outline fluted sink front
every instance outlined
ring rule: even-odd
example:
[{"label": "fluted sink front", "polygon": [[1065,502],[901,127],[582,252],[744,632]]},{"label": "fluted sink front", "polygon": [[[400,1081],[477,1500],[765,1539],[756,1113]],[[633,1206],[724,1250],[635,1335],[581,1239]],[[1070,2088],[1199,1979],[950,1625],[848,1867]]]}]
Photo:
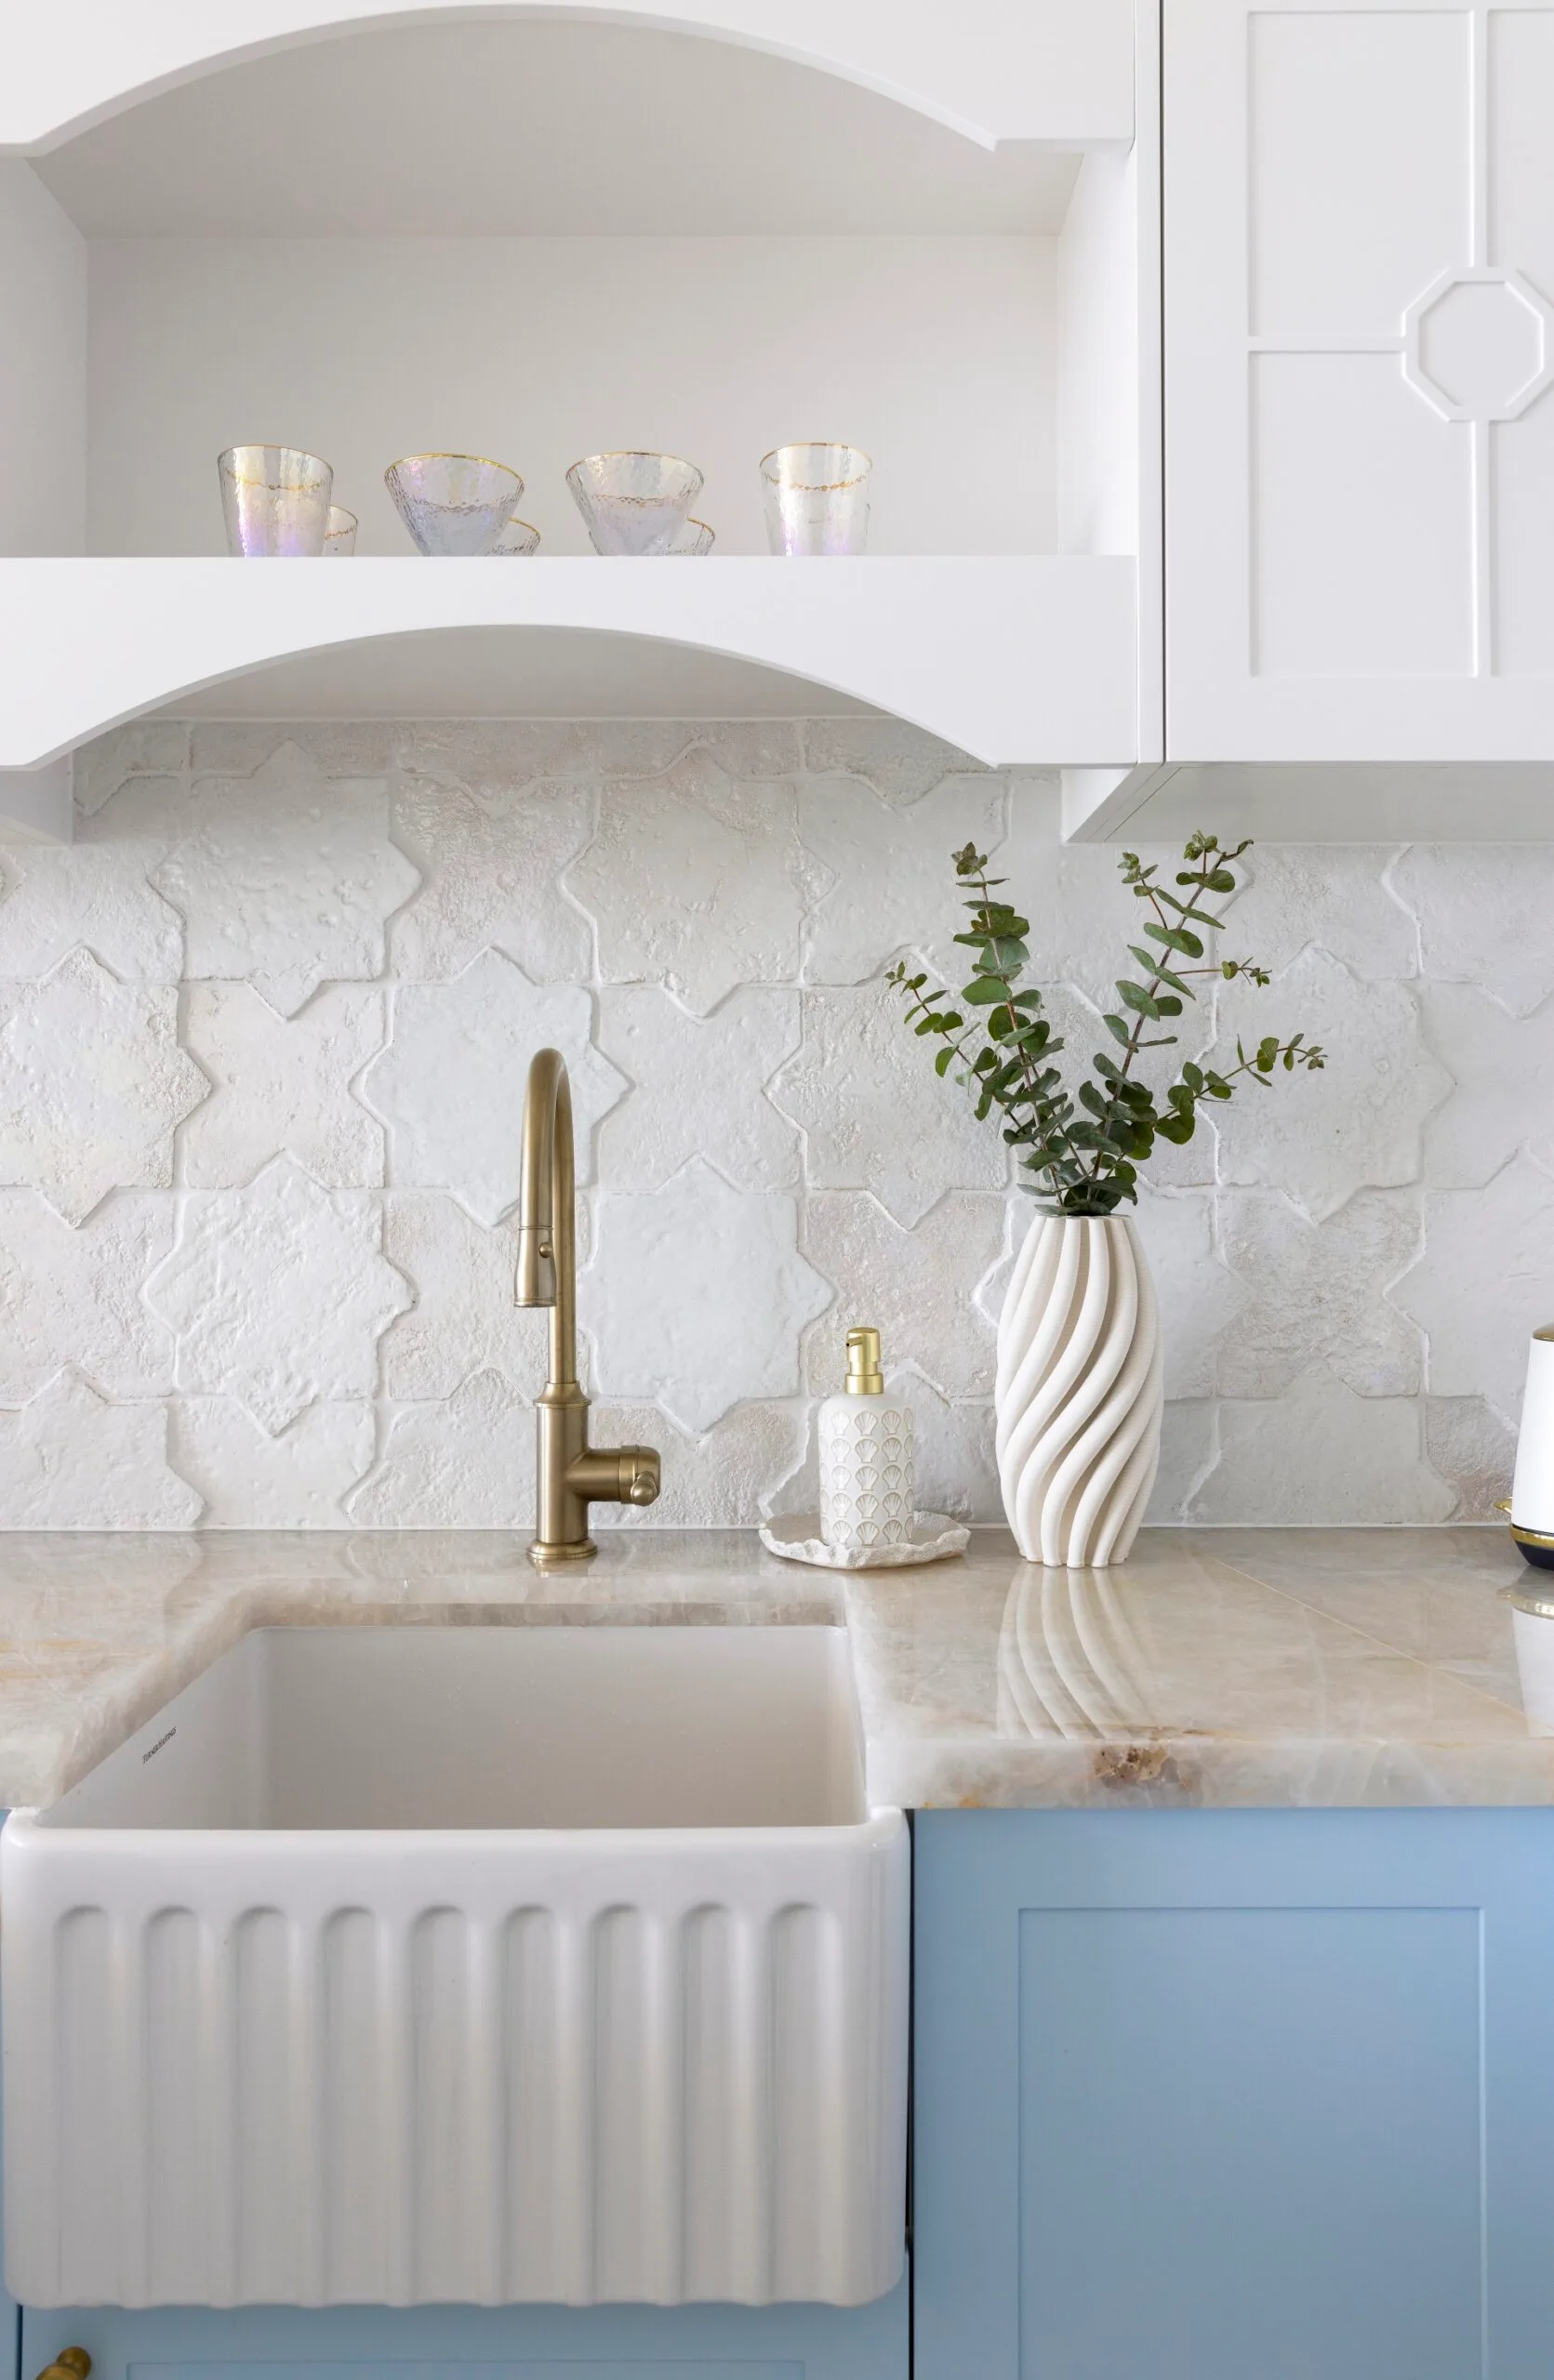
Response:
[{"label": "fluted sink front", "polygon": [[904,2199],[908,1841],[900,1812],[868,1810],[845,1634],[824,1627],[511,1626],[277,1629],[253,1633],[46,1813],[14,1813],[2,1838],[7,2281],[31,2305],[869,2300],[899,2277]]}]

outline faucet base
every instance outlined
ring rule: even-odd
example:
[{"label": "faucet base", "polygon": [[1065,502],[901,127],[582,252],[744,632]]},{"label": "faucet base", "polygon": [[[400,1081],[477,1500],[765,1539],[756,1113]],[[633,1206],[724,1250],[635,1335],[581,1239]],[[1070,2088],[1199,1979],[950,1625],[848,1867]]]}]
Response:
[{"label": "faucet base", "polygon": [[580,1540],[557,1543],[544,1541],[537,1538],[530,1542],[527,1550],[529,1561],[538,1569],[558,1568],[590,1560],[597,1554],[596,1541],[588,1537]]},{"label": "faucet base", "polygon": [[598,1551],[586,1525],[590,1504],[602,1501],[641,1506],[654,1502],[659,1490],[659,1459],[656,1451],[637,1445],[598,1449],[588,1445],[589,1403],[575,1382],[550,1382],[537,1403],[537,1532],[529,1552],[536,1567],[589,1560]]}]

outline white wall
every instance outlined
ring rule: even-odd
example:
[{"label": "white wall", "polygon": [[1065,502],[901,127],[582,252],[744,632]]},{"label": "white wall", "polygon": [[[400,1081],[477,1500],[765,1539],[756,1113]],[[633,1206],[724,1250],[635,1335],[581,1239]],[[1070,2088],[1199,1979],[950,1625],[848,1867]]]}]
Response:
[{"label": "white wall", "polygon": [[[663,1448],[666,1492],[648,1523],[739,1523],[805,1501],[814,1399],[835,1384],[846,1326],[872,1320],[919,1409],[926,1500],[990,1517],[992,1319],[1022,1202],[1008,1196],[1003,1150],[898,1023],[880,973],[901,949],[955,965],[950,852],[971,836],[1007,863],[1057,1015],[1082,1064],[1134,920],[1109,851],[1053,846],[1050,783],[985,772],[912,731],[863,719],[815,721],[133,725],[79,755],[75,846],[6,852],[0,917],[0,1527],[523,1526],[532,1506],[532,1396],[541,1379],[544,1316],[513,1310],[513,1202],[524,1071],[533,1048],[553,1040],[573,1066],[585,1212],[580,1307],[603,1430]],[[1138,1217],[1163,1298],[1170,1399],[1160,1520],[1374,1522],[1485,1516],[1507,1488],[1527,1332],[1554,1314],[1554,846],[1401,849],[1264,847],[1229,939],[1273,971],[1268,992],[1223,991],[1201,1039],[1301,1027],[1329,1047],[1329,1070],[1252,1093],[1153,1171]]]},{"label": "white wall", "polygon": [[86,513],[86,443],[87,253],[85,240],[27,165],[0,159],[0,555],[77,554],[85,549]]},{"label": "white wall", "polygon": [[1138,276],[1136,255],[1136,160],[1133,152],[1096,152],[1083,159],[1057,249],[1058,372],[1056,419],[1058,457],[1057,531],[1061,550],[1075,553],[1136,554],[1140,551],[1139,452]]},{"label": "white wall", "polygon": [[273,241],[104,240],[92,243],[91,545],[101,554],[221,551],[215,456],[238,441],[286,440],[322,454],[334,466],[337,499],[361,515],[361,552],[411,550],[381,483],[383,468],[404,453],[450,449],[495,456],[525,475],[525,508],[552,553],[589,550],[563,475],[582,454],[629,445],[684,454],[708,475],[698,509],[728,551],[765,551],[757,465],[768,448],[792,439],[840,438],[864,447],[877,462],[870,547],[880,552],[1042,551],[1056,547],[1054,429],[1055,264],[1052,238],[532,238]]}]

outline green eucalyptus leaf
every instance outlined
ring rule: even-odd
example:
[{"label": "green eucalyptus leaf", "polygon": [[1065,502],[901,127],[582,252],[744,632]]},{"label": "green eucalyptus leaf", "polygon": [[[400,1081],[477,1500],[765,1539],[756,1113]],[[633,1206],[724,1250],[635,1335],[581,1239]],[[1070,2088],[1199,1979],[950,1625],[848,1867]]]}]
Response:
[{"label": "green eucalyptus leaf", "polygon": [[1146,935],[1175,952],[1195,959],[1202,957],[1203,945],[1198,936],[1184,929],[1165,927],[1151,919],[1146,922],[1143,930]]},{"label": "green eucalyptus leaf", "polygon": [[1189,985],[1165,966],[1158,956],[1140,946],[1130,945],[1130,954],[1150,972],[1151,985],[1157,985],[1162,983],[1187,998],[1195,998],[1196,995]]}]

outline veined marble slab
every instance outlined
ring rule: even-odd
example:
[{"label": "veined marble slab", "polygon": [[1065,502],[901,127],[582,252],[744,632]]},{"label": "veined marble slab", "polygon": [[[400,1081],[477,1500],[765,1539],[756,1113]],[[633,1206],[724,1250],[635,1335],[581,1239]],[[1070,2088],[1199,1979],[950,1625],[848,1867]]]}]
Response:
[{"label": "veined marble slab", "polygon": [[712,1624],[845,1622],[853,1637],[874,1800],[915,1806],[1286,1806],[1554,1804],[1554,1723],[1524,1709],[1510,1610],[1498,1590],[1524,1575],[1521,1559],[1499,1529],[1144,1531],[1129,1564],[1108,1572],[1050,1570],[1020,1562],[1005,1531],[976,1529],[966,1556],[919,1569],[844,1574],[804,1570],[764,1553],[753,1531],[616,1531],[582,1576],[536,1573],[518,1537],[483,1532],[106,1535],[20,1533],[0,1537],[0,1806],[47,1805],[251,1627],[314,1623]]}]

